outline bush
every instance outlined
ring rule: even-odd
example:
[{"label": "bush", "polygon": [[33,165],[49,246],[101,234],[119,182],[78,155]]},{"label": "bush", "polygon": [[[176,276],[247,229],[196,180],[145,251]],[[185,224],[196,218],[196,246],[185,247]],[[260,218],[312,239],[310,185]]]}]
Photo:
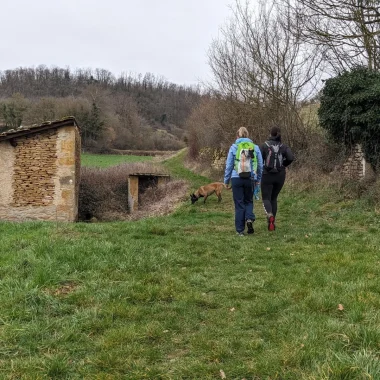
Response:
[{"label": "bush", "polygon": [[79,220],[89,220],[93,218],[100,220],[104,220],[108,218],[110,214],[118,215],[118,219],[123,215],[128,214],[128,184],[126,171],[119,166],[105,169],[93,168],[82,168],[81,175],[81,179],[79,193]]},{"label": "bush", "polygon": [[326,129],[335,142],[342,143],[346,146],[350,147],[358,143],[362,145],[366,160],[376,168],[380,165],[380,80],[380,73],[364,68],[357,68],[350,72],[346,72],[334,78],[327,80],[321,96],[321,105],[318,112],[321,126]]},{"label": "bush", "polygon": [[317,131],[308,133],[308,146],[304,149],[293,152],[296,158],[291,168],[296,168],[298,169],[306,167],[307,170],[314,171],[317,175],[330,173],[343,165],[345,161],[346,151],[342,145],[343,144],[337,144],[327,139],[324,134]]},{"label": "bush", "polygon": [[135,163],[131,164],[123,164],[103,169],[97,168],[83,167],[81,170],[81,179],[79,193],[79,220],[83,221],[87,221],[95,218],[102,221],[117,220],[123,220],[128,218],[128,176],[133,173],[162,173],[163,169],[155,166],[149,163]]}]

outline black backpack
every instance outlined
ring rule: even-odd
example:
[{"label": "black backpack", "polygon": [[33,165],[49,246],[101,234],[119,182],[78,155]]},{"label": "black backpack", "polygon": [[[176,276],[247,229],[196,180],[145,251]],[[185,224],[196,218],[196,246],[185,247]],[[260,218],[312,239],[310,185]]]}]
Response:
[{"label": "black backpack", "polygon": [[265,160],[264,166],[268,172],[278,172],[281,167],[283,166],[283,162],[284,158],[282,153],[281,150],[282,145],[283,144],[274,142],[268,141],[264,143],[267,145],[268,149],[268,154]]}]

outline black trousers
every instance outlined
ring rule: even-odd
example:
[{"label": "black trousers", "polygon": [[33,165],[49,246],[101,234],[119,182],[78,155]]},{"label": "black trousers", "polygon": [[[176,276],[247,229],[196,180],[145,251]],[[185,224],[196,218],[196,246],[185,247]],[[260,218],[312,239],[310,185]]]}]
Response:
[{"label": "black trousers", "polygon": [[277,198],[284,184],[286,175],[286,170],[281,171],[276,173],[267,173],[263,174],[261,184],[261,190],[263,203],[265,210],[267,214],[273,214],[275,217],[277,213]]}]

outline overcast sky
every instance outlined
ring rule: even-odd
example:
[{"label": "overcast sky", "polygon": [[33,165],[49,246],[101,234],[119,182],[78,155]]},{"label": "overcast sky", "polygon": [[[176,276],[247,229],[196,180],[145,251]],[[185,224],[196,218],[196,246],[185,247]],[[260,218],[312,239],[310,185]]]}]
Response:
[{"label": "overcast sky", "polygon": [[213,39],[217,37],[221,26],[225,23],[231,13],[229,6],[234,0],[64,0],[6,0],[2,5],[2,16],[0,26],[1,39],[0,50],[0,71],[21,67],[35,67],[39,65],[79,68],[102,68],[110,71],[117,76],[121,73],[144,73],[148,72],[165,77],[168,81],[180,84],[195,84],[200,80],[204,81],[210,79],[211,75],[207,62],[207,51]]}]

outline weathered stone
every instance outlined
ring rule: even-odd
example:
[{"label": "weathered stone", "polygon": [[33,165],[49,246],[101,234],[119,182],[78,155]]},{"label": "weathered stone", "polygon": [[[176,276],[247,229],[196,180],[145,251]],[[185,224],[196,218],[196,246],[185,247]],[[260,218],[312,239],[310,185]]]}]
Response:
[{"label": "weathered stone", "polygon": [[343,175],[348,178],[355,179],[361,179],[369,176],[373,176],[374,174],[373,170],[370,164],[366,162],[365,157],[364,159],[364,154],[360,145],[356,145],[352,151],[350,157],[346,161],[342,169]]},{"label": "weathered stone", "polygon": [[78,129],[73,121],[73,124],[55,129],[46,130],[35,134],[15,138],[17,144],[14,148],[8,141],[0,141],[0,182],[2,186],[0,192],[0,219],[17,221],[28,220],[52,220],[73,221],[77,219],[80,162],[80,138]]}]

